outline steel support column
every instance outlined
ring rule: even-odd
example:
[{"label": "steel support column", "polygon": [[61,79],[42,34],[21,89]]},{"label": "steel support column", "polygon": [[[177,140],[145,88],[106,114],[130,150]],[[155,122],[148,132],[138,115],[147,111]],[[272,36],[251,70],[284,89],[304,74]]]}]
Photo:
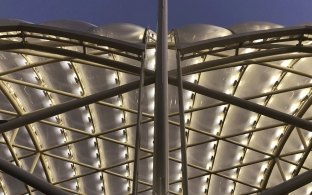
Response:
[{"label": "steel support column", "polygon": [[168,5],[167,0],[158,0],[158,19],[157,34],[156,57],[156,64],[155,87],[155,107],[154,138],[153,179],[153,194],[158,195],[164,195],[168,194],[169,186],[169,177],[168,173],[169,161],[169,150],[168,115],[168,64],[167,60],[168,54],[168,21],[167,14],[168,12],[167,7]]},{"label": "steel support column", "polygon": [[284,195],[289,193],[299,188],[312,182],[312,170],[309,170],[302,174],[286,181],[261,193],[261,195]]},{"label": "steel support column", "polygon": [[135,148],[134,161],[133,178],[132,195],[137,195],[138,193],[138,189],[139,171],[140,151],[141,130],[142,122],[142,103],[141,105],[142,99],[143,90],[144,84],[144,73],[145,53],[143,53],[142,56],[141,68],[140,81],[139,91],[138,104],[137,123],[136,129]]},{"label": "steel support column", "polygon": [[7,161],[0,158],[0,170],[1,170],[6,173],[32,187],[36,189],[45,194],[50,194],[65,195],[69,193],[67,193],[53,185],[37,177],[18,167],[14,165]]},{"label": "steel support column", "polygon": [[176,55],[177,63],[177,69],[178,89],[179,109],[180,130],[181,146],[182,175],[182,183],[183,195],[188,195],[188,179],[187,160],[187,153],[185,131],[185,124],[184,109],[183,92],[182,73],[181,66],[180,51],[178,50]]}]

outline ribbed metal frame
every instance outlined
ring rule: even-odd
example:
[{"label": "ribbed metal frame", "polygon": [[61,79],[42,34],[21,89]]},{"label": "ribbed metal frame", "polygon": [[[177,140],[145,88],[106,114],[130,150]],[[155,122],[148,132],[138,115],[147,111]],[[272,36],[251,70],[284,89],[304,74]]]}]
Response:
[{"label": "ribbed metal frame", "polygon": [[[99,46],[98,51],[119,54],[143,62],[144,50],[151,43],[141,44],[131,44],[120,41],[82,33],[73,32],[66,30],[27,24],[21,24],[12,26],[0,26],[0,32],[18,32],[8,36],[1,35],[0,38],[16,38],[21,41],[15,42],[6,40],[0,43],[0,49],[3,51],[35,55],[34,51],[44,52],[43,56],[54,55],[50,61],[18,68],[0,73],[0,80],[7,82],[31,87],[75,98],[74,100],[27,114],[18,113],[11,113],[7,111],[0,111],[17,117],[0,125],[0,132],[3,133],[36,122],[52,124],[44,119],[84,106],[95,103],[117,108],[117,107],[104,102],[101,100],[137,89],[142,88],[141,84],[144,79],[144,85],[149,85],[155,83],[155,72],[137,67],[133,65],[102,58],[87,52],[88,43],[94,43],[115,49],[103,51]],[[178,50],[178,60],[190,59],[202,55],[216,55],[220,51],[247,48],[263,48],[267,50],[231,56],[225,56],[221,59],[188,66],[167,72],[169,84],[177,86],[182,89],[189,90],[205,96],[217,99],[223,102],[210,107],[227,104],[231,104],[280,121],[279,126],[288,125],[287,131],[291,132],[296,127],[311,131],[312,123],[302,117],[305,111],[310,105],[311,97],[306,102],[306,107],[301,109],[297,115],[291,115],[248,101],[257,98],[303,88],[311,88],[311,83],[305,86],[295,87],[270,92],[257,96],[240,98],[217,91],[185,81],[180,82],[176,76],[180,71],[182,76],[203,72],[242,65],[255,64],[277,68],[283,71],[311,78],[311,75],[285,68],[274,66],[269,62],[284,59],[296,59],[300,57],[311,57],[312,49],[300,43],[311,39],[306,35],[312,34],[312,27],[296,27],[249,33],[214,39],[190,45],[181,45],[178,41],[175,43]],[[136,75],[145,74],[146,78],[123,85],[82,98],[51,88],[46,88],[25,82],[7,78],[3,76],[24,69],[31,68],[63,60],[70,60],[76,62],[83,62],[89,65],[119,71]],[[269,154],[231,140],[231,139],[239,134],[223,136],[209,134],[200,129],[196,129],[186,125],[185,129],[211,136],[213,140],[188,145],[177,148],[166,148],[169,152],[181,149],[185,150],[196,145],[208,143],[214,140],[223,140],[270,156],[265,159],[230,167],[226,169],[210,171],[205,168],[177,159],[168,156],[168,160],[181,163],[185,166],[194,168],[205,172],[205,174],[190,177],[185,174],[183,180],[183,190],[187,189],[187,181],[205,175],[216,175],[254,188],[257,190],[249,193],[260,192],[265,190],[271,172],[275,163],[282,161],[291,163],[282,157],[304,152],[304,156],[297,166],[295,174],[296,176],[303,167],[305,159],[311,148],[312,143],[305,143],[306,147],[302,150],[287,154],[280,154],[287,139],[286,135],[274,154]],[[221,174],[224,171],[270,160],[270,167],[265,176],[262,186],[258,187]],[[59,190],[41,180],[37,181],[35,177],[17,167],[8,166],[7,161],[0,164],[2,170],[31,186],[46,193],[51,192],[46,190]],[[150,190],[153,185],[130,177],[124,177],[108,170],[114,166],[97,169],[82,163],[41,152],[62,160],[88,167],[94,170],[83,175],[91,174],[101,171],[145,185],[146,189],[139,192]],[[27,42],[28,38],[37,39],[45,37],[48,35],[59,36],[69,39],[65,41],[60,39],[51,40],[51,45],[43,45],[39,42]],[[75,141],[76,142],[93,137],[103,139],[132,148],[138,149],[138,147],[107,138],[103,133],[92,135],[86,134],[86,137]],[[150,154],[144,157],[137,156],[136,160],[129,160],[121,164],[138,163],[138,159],[151,158],[155,152],[140,147],[141,150]],[[55,47],[66,45],[80,46],[84,48],[82,53]],[[140,120],[135,124],[125,126],[134,126],[146,123],[154,120],[154,116],[142,112],[142,116],[150,118],[144,121]],[[301,176],[295,177],[290,182],[295,183],[299,182],[302,177],[310,179],[310,171]],[[252,129],[244,133],[263,131],[273,127],[268,125],[267,127]],[[185,114],[209,108],[208,107],[185,109]],[[82,133],[79,129],[53,124],[68,130]],[[277,44],[288,41],[297,41],[298,45]],[[140,111],[123,108],[118,108],[129,112],[136,113],[140,116]],[[166,180],[164,185],[169,185],[182,181],[170,181]],[[167,123],[178,126],[181,124],[167,119]],[[302,185],[291,185],[293,191]],[[290,185],[280,185],[283,189],[287,190]],[[178,115],[180,113],[169,113],[168,116]],[[123,128],[118,128],[108,131],[112,132]],[[260,39],[264,40],[260,42],[253,42]],[[256,58],[265,57],[262,61]],[[126,51],[131,54],[126,54],[121,51]],[[169,193],[176,194],[170,191],[165,188]],[[63,146],[71,143],[67,143],[58,146]],[[27,176],[22,178],[23,173]],[[272,39],[283,37],[283,39]],[[163,169],[159,166],[158,170]]]}]

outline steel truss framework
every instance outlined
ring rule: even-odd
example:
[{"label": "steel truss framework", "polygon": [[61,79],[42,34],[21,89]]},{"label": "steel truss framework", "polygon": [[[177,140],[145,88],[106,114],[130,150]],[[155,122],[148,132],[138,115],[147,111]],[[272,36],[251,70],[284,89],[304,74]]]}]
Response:
[{"label": "steel truss framework", "polygon": [[[150,194],[152,190],[153,142],[154,110],[149,105],[155,97],[149,97],[148,91],[153,91],[155,80],[155,69],[148,67],[147,61],[154,56],[155,41],[153,32],[146,29],[140,43],[132,43],[96,35],[37,25],[25,24],[0,26],[0,40],[1,58],[0,86],[2,93],[2,102],[0,111],[3,122],[0,126],[2,159],[0,163],[1,174],[0,181],[2,193],[35,194],[46,189],[57,190],[77,194],[132,194]],[[169,115],[170,146],[169,151],[169,194],[256,194],[281,183],[299,178],[301,174],[311,169],[312,128],[311,117],[311,72],[300,69],[303,60],[310,64],[312,50],[310,46],[311,41],[312,27],[305,27],[284,28],[233,35],[187,44],[180,41],[179,29],[173,31],[170,35],[169,49],[177,56],[168,73],[168,81],[172,90],[171,101],[178,100],[180,105],[168,107]],[[253,68],[274,72],[274,81],[267,84],[268,90],[261,90],[254,94],[247,94],[240,92],[240,86],[248,86],[245,78]],[[232,90],[213,88],[207,81],[207,77],[230,69],[236,77],[227,86]],[[107,83],[91,83],[88,73],[89,69],[105,74]],[[59,79],[65,75],[73,75],[64,86],[57,86],[48,73],[59,70],[53,75]],[[283,109],[278,106],[278,99],[291,96],[288,109]],[[304,81],[286,85],[288,77]],[[7,64],[12,57],[16,60],[15,65]],[[306,180],[291,191],[301,187],[310,180]],[[32,174],[43,180],[34,182]],[[307,187],[302,189],[309,195],[312,191]],[[234,121],[239,119],[238,114],[246,117],[239,122]],[[15,168],[8,169],[10,163],[16,164]],[[46,182],[52,184],[41,189]],[[220,163],[221,158],[229,163]],[[112,82],[107,80],[113,74]],[[206,117],[206,121],[196,121]],[[84,122],[74,124],[79,119]],[[8,174],[22,181],[9,177]],[[19,191],[13,186],[20,186]]]}]

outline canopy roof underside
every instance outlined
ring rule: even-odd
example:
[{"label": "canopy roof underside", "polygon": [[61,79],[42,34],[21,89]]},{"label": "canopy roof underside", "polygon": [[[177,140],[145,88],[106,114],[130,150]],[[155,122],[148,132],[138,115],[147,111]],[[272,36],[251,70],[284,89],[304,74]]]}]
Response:
[{"label": "canopy roof underside", "polygon": [[[0,118],[4,123],[0,125],[0,157],[68,192],[75,194],[131,194],[132,189],[138,104],[142,106],[142,123],[139,168],[139,194],[152,194],[153,165],[154,111],[154,93],[155,45],[156,36],[153,31],[131,24],[115,24],[97,27],[88,23],[73,21],[52,21],[40,26],[12,20],[0,20]],[[208,25],[192,25],[173,30],[169,35],[169,126],[170,136],[169,177],[171,194],[180,194],[182,190],[181,157],[181,150],[186,150],[187,159],[189,194],[255,194],[283,182],[312,168],[312,139],[311,125],[308,121],[312,119],[312,87],[312,57],[311,40],[312,28],[308,26],[286,28],[270,23],[250,23],[235,26],[229,29]],[[70,110],[56,112],[49,117],[15,123],[16,119],[74,101],[83,100],[87,97],[107,91],[101,100],[92,100],[84,105],[73,105]],[[5,173],[0,172],[0,194],[42,194],[35,189]],[[179,125],[179,117],[177,77],[177,61],[181,61],[183,79],[185,85],[183,90],[186,148],[181,147]],[[143,66],[145,84],[141,102],[138,102],[140,73]],[[312,188],[307,185],[293,192],[293,194],[312,194]],[[286,119],[269,113],[270,109],[287,115]],[[234,97],[242,101],[227,102],[226,97]],[[208,90],[221,94],[220,98],[213,95]],[[298,119],[299,122],[288,120],[287,116]],[[244,105],[251,101],[250,108]],[[257,106],[265,109],[260,111]]]}]

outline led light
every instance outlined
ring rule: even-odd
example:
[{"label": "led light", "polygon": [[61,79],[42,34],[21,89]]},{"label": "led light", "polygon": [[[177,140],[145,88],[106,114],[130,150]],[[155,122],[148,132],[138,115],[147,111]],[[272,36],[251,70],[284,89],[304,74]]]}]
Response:
[{"label": "led light", "polygon": [[244,153],[242,151],[240,152],[236,155],[236,160],[239,161],[244,157]]},{"label": "led light", "polygon": [[17,58],[16,60],[16,64],[19,66],[27,65],[28,63],[26,59],[24,58]]},{"label": "led light", "polygon": [[[182,170],[182,164],[180,162],[177,166],[177,170]],[[181,154],[179,152],[180,156],[179,154],[179,159],[181,159]]]},{"label": "led light", "polygon": [[150,161],[148,164],[148,168],[151,172],[153,169],[153,161]]},{"label": "led light", "polygon": [[228,185],[228,189],[227,189],[230,194],[234,188],[234,182],[230,181],[230,184]]},{"label": "led light", "polygon": [[210,142],[209,144],[209,148],[214,149],[212,150],[216,150],[217,144],[216,146],[216,142]]},{"label": "led light", "polygon": [[193,63],[196,64],[203,62],[202,61],[202,59],[200,58],[196,58]]},{"label": "led light", "polygon": [[125,131],[125,129],[120,129],[122,130],[117,131],[119,136],[123,136]]},{"label": "led light", "polygon": [[262,173],[261,175],[257,177],[257,183],[260,183],[263,178],[263,177]]},{"label": "led light", "polygon": [[84,92],[82,88],[80,87],[82,86],[78,86],[74,88],[76,89],[73,90],[73,92],[75,95],[79,95],[83,96],[84,94]]},{"label": "led light", "polygon": [[292,178],[291,174],[285,174],[286,181],[287,180],[288,180]]},{"label": "led light", "polygon": [[209,170],[212,168],[212,161],[209,161],[206,166],[206,169]]},{"label": "led light", "polygon": [[310,186],[308,186],[306,190],[306,194],[311,195],[312,193],[312,187]]},{"label": "led light", "polygon": [[250,53],[256,50],[254,49],[249,48],[245,49],[242,53],[244,54],[245,53]]},{"label": "led light", "polygon": [[266,100],[266,97],[261,97],[256,100],[258,101],[254,103],[256,103],[264,105]]},{"label": "led light", "polygon": [[147,68],[153,70],[155,69],[156,60],[154,56],[153,58],[150,59],[147,64]]},{"label": "led light", "polygon": [[76,181],[75,183],[74,181],[70,183],[70,188],[72,189],[76,189]]},{"label": "led light", "polygon": [[149,137],[153,137],[154,135],[154,127],[152,126],[148,128],[148,133]]},{"label": "led light", "polygon": [[227,106],[220,106],[218,107],[217,108],[217,112],[220,112],[218,113],[224,112],[225,109],[227,109]]},{"label": "led light", "polygon": [[191,82],[197,83],[198,81],[198,76],[199,78],[198,74],[193,74],[190,81]]},{"label": "led light", "polygon": [[155,94],[155,87],[153,87],[149,89],[148,92],[148,97],[150,98],[154,98]]},{"label": "led light", "polygon": [[185,113],[184,116],[185,121],[186,123],[189,119],[190,121],[191,115],[190,113],[189,113]]},{"label": "led light", "polygon": [[298,96],[298,99],[301,100],[305,98],[308,94],[310,90],[311,89],[304,89],[302,90],[301,90]]},{"label": "led light", "polygon": [[218,114],[218,115],[215,119],[213,124],[216,125],[220,125],[220,121],[223,121],[224,117],[224,114],[222,113],[220,114]]},{"label": "led light", "polygon": [[98,151],[97,150],[93,150],[91,153],[91,155],[94,159],[95,158],[98,156]]},{"label": "led light", "polygon": [[186,110],[191,109],[193,104],[193,102],[194,101],[191,100],[187,101],[187,102],[184,107]]},{"label": "led light", "polygon": [[126,171],[129,171],[129,165],[127,164],[125,164],[124,167]]},{"label": "led light", "polygon": [[233,74],[230,78],[229,80],[228,78],[228,83],[229,85],[233,85],[234,82],[237,81],[239,75],[237,74]]},{"label": "led light", "polygon": [[51,106],[51,102],[47,99],[46,99],[42,101],[44,107],[50,107]]},{"label": "led light", "polygon": [[6,156],[10,156],[11,154],[9,150],[10,149],[4,149],[4,153]]},{"label": "led light", "polygon": [[297,103],[293,103],[290,107],[289,109],[290,113],[292,113],[298,109],[300,105],[300,102],[295,102]]},{"label": "led light", "polygon": [[88,140],[88,145],[90,146],[94,146],[94,144],[96,141],[96,139],[95,138],[91,138],[89,139]]},{"label": "led light", "polygon": [[124,137],[122,137],[120,141],[124,143],[128,142],[127,141],[127,139],[124,135]]},{"label": "led light", "polygon": [[299,161],[302,155],[301,154],[297,154],[295,155],[294,156],[294,161],[297,162]]},{"label": "led light", "polygon": [[241,142],[243,145],[247,145],[248,143],[248,139],[244,138]]},{"label": "led light", "polygon": [[279,75],[275,75],[271,77],[269,81],[269,84],[272,85],[276,83],[276,81],[277,83],[279,79]]},{"label": "led light", "polygon": [[101,172],[97,172],[95,175],[97,179],[98,178],[101,180],[103,180],[103,176],[102,176]]},{"label": "led light", "polygon": [[83,111],[87,110],[85,106],[84,106],[77,108],[81,111]]},{"label": "led light", "polygon": [[118,106],[123,106],[122,98],[121,100],[119,97],[118,102]]},{"label": "led light", "polygon": [[119,82],[118,76],[116,72],[113,72],[109,77],[110,84],[118,84]]},{"label": "led light", "polygon": [[252,41],[255,43],[263,42],[263,39],[258,39],[256,40]]},{"label": "led light", "polygon": [[93,126],[89,123],[88,125],[87,123],[86,131],[90,133],[94,133],[92,132],[93,130]]},{"label": "led light", "polygon": [[226,89],[224,92],[227,94],[231,94],[232,93],[232,89],[230,88]]},{"label": "led light", "polygon": [[235,71],[240,71],[242,67],[243,66],[237,66],[235,67],[234,68]]},{"label": "led light", "polygon": [[83,115],[82,120],[83,118],[83,122],[88,123],[89,123],[89,122],[91,118],[90,114],[88,113],[90,112],[85,112]]},{"label": "led light", "polygon": [[256,114],[252,115],[249,119],[249,123],[250,125],[254,124],[255,121],[257,121],[258,116]]},{"label": "led light", "polygon": [[219,135],[220,131],[220,126],[216,127],[213,129],[213,134],[218,135]]},{"label": "led light", "polygon": [[69,61],[61,61],[60,63],[61,67],[65,70],[69,70],[70,69],[70,65],[71,65]]},{"label": "led light", "polygon": [[29,72],[25,73],[27,74],[27,80],[28,80],[33,83],[39,83],[37,79],[37,77],[35,73],[33,72]]},{"label": "led light", "polygon": [[100,168],[101,164],[100,166],[100,161],[98,160],[94,160],[96,161],[93,161],[92,165],[95,167]]},{"label": "led light", "polygon": [[283,62],[281,64],[282,67],[288,67],[289,66],[291,61],[293,60],[289,59],[287,60],[283,60]]},{"label": "led light", "polygon": [[283,127],[280,127],[276,129],[275,132],[274,136],[275,138],[279,138],[281,135],[282,133],[283,135],[284,129]]},{"label": "led light", "polygon": [[148,109],[149,111],[153,111],[155,107],[155,102],[154,101],[150,101],[148,105]]},{"label": "led light", "polygon": [[176,191],[178,191],[179,192],[181,188],[181,184],[180,183],[176,185]]},{"label": "led light", "polygon": [[75,80],[76,76],[74,72],[73,72],[67,75],[67,81],[71,84],[76,84],[76,78]]},{"label": "led light", "polygon": [[66,166],[68,169],[71,169],[72,165],[72,163],[68,162],[67,161]]},{"label": "led light", "polygon": [[277,146],[278,142],[278,140],[275,140],[271,142],[270,148],[273,149]]},{"label": "led light", "polygon": [[203,193],[207,194],[208,192],[208,188],[206,186],[202,186],[202,189]]},{"label": "led light", "polygon": [[123,158],[128,158],[128,154],[126,148],[124,151],[120,153],[120,156]]},{"label": "led light", "polygon": [[96,185],[97,189],[97,190],[101,191],[103,186],[101,182]]},{"label": "led light", "polygon": [[124,116],[123,112],[120,112],[116,118],[115,119],[117,123],[123,123],[124,121]]},{"label": "led light", "polygon": [[191,91],[187,91],[185,92],[185,96],[188,100],[189,97],[191,100],[193,92]]},{"label": "led light", "polygon": [[264,90],[261,92],[266,93],[267,93],[271,91],[273,89],[269,88],[264,88],[266,89],[262,89]]}]

